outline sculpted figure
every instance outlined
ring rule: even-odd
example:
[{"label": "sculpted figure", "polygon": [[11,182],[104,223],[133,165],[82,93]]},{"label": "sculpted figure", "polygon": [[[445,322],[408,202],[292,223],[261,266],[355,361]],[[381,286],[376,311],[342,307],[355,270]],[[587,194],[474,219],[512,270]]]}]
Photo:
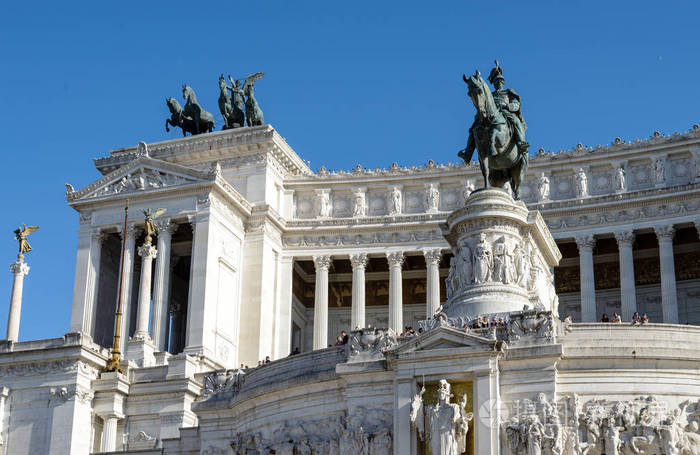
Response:
[{"label": "sculpted figure", "polygon": [[492,280],[508,284],[515,282],[513,266],[513,254],[509,251],[507,243],[502,239],[496,243],[493,258],[493,264],[494,262]]},{"label": "sculpted figure", "polygon": [[472,253],[466,241],[463,241],[460,245],[456,264],[459,288],[460,289],[469,285],[472,283],[473,270],[472,263]]},{"label": "sculpted figure", "polygon": [[614,177],[615,183],[615,190],[617,193],[624,192],[626,189],[625,173],[626,174],[624,167],[620,165],[616,168]]},{"label": "sculpted figure", "polygon": [[353,194],[353,208],[352,217],[361,217],[366,215],[366,197],[364,191],[355,191]]},{"label": "sculpted figure", "polygon": [[526,420],[527,431],[526,436],[526,443],[527,455],[541,455],[542,451],[542,441],[545,434],[545,430],[537,415],[529,415]]},{"label": "sculpted figure", "polygon": [[515,283],[525,288],[528,288],[528,282],[530,274],[530,257],[520,243],[517,243],[513,252],[514,260],[514,275]]},{"label": "sculpted figure", "polygon": [[[232,83],[232,87],[227,85],[222,73],[219,78],[220,95],[218,100],[220,111],[224,120],[224,125],[222,129],[228,129],[244,127],[244,117],[242,99],[242,91],[240,88],[240,81],[234,81],[229,77]],[[229,93],[229,91],[237,98],[233,102]]]},{"label": "sculpted figure", "polygon": [[186,102],[183,112],[183,117],[192,119],[194,124],[195,134],[199,134],[213,131],[215,125],[213,115],[202,108],[198,102],[194,90],[190,87],[183,84],[182,91],[183,97],[186,101]]},{"label": "sculpted figure", "polygon": [[657,158],[654,162],[654,169],[655,183],[659,185],[665,183],[665,164],[663,158]]},{"label": "sculpted figure", "polygon": [[246,78],[244,83],[243,92],[247,98],[245,104],[245,114],[248,126],[258,126],[264,124],[264,117],[262,112],[254,95],[254,83],[263,77],[264,73],[259,72],[251,75]]},{"label": "sculpted figure", "polygon": [[427,203],[428,211],[433,212],[438,211],[439,201],[439,191],[436,184],[429,184],[427,192]]},{"label": "sculpted figure", "polygon": [[443,379],[439,384],[437,405],[424,405],[423,398],[425,391],[424,386],[418,395],[414,396],[411,407],[410,419],[413,425],[417,428],[420,438],[428,443],[432,455],[460,455],[466,446],[466,438],[469,421],[473,419],[473,414],[466,412],[466,396],[462,397],[459,404],[450,404],[451,388],[448,382]]},{"label": "sculpted figure", "polygon": [[479,161],[484,181],[484,187],[501,187],[509,181],[515,198],[519,199],[521,185],[529,162],[528,149],[529,145],[525,140],[526,125],[521,113],[521,99],[515,91],[506,88],[501,68],[497,61],[488,78],[495,88],[492,93],[478,71],[468,78],[463,74],[463,79],[468,86],[468,94],[477,110],[474,121],[470,129],[466,147],[457,154],[467,162],[470,161],[474,151],[478,150]]},{"label": "sculpted figure", "polygon": [[27,240],[28,236],[40,228],[37,226],[27,226],[24,224],[14,231],[15,236],[15,240],[18,241],[19,249],[19,255],[23,255],[23,254],[32,250],[32,249]]},{"label": "sculpted figure", "polygon": [[463,201],[465,204],[467,200],[470,195],[474,192],[475,188],[474,183],[470,180],[468,180],[464,187],[462,189],[462,195]]},{"label": "sculpted figure", "polygon": [[473,268],[474,282],[476,284],[486,283],[486,282],[491,281],[491,275],[493,267],[493,259],[491,245],[486,241],[486,237],[484,233],[481,233],[478,244],[474,248]]},{"label": "sculpted figure", "polygon": [[366,451],[365,436],[362,428],[348,429],[344,429],[340,435],[339,448],[340,455],[367,455]]},{"label": "sculpted figure", "polygon": [[545,201],[549,200],[550,192],[550,181],[548,177],[544,173],[540,173],[538,180],[538,191],[539,201]]},{"label": "sculpted figure", "polygon": [[621,442],[620,435],[620,427],[616,427],[614,420],[608,418],[603,419],[604,435],[604,443],[605,451],[606,455],[619,455]]},{"label": "sculpted figure", "polygon": [[383,429],[378,433],[373,436],[370,445],[369,455],[391,455],[392,445],[392,439],[390,431],[387,429]]},{"label": "sculpted figure", "polygon": [[397,215],[401,214],[402,210],[402,197],[401,190],[397,187],[393,187],[391,191],[390,198],[391,197],[389,215]]},{"label": "sculpted figure", "polygon": [[296,455],[311,455],[311,448],[308,442],[308,440],[304,439],[302,439],[297,443],[296,448]]},{"label": "sculpted figure", "polygon": [[578,198],[583,198],[588,197],[588,187],[587,176],[583,168],[578,168],[575,174],[576,193]]},{"label": "sculpted figure", "polygon": [[329,217],[331,211],[330,198],[330,194],[325,191],[317,194],[316,206],[317,217]]},{"label": "sculpted figure", "polygon": [[452,257],[450,260],[450,267],[446,281],[446,291],[448,300],[456,293],[459,288],[459,281],[457,269],[456,265],[457,261],[457,257]]}]

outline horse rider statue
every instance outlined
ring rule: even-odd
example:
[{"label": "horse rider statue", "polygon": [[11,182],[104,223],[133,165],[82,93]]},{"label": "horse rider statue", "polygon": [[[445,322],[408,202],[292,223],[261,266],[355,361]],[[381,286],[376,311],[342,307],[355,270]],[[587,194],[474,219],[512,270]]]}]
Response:
[{"label": "horse rider statue", "polygon": [[506,118],[511,126],[516,137],[516,145],[520,154],[527,154],[529,145],[525,139],[525,131],[527,127],[522,115],[521,108],[521,101],[520,97],[514,90],[505,88],[505,80],[502,73],[502,69],[496,59],[495,66],[491,71],[488,77],[489,82],[493,85],[495,89],[492,93],[496,105]]}]

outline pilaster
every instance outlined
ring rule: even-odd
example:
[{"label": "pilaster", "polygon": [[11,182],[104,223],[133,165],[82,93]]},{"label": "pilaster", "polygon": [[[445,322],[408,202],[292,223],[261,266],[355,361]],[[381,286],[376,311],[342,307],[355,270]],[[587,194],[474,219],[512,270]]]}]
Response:
[{"label": "pilaster", "polygon": [[78,243],[74,284],[73,300],[70,327],[70,332],[81,332],[89,335],[93,335],[94,318],[99,280],[99,272],[102,244],[104,237],[100,230],[85,224],[80,227],[78,234]]}]

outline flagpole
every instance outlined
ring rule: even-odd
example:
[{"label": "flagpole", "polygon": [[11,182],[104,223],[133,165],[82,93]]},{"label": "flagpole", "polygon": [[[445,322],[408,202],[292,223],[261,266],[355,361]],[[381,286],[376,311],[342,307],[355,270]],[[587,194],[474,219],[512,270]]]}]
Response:
[{"label": "flagpole", "polygon": [[112,350],[112,356],[103,370],[103,372],[118,372],[124,375],[124,370],[122,369],[120,364],[121,360],[120,343],[120,336],[122,313],[122,301],[124,261],[126,240],[128,219],[128,215],[129,199],[126,200],[125,211],[124,224],[122,232],[122,245],[120,266],[117,309],[115,315],[115,327]]}]

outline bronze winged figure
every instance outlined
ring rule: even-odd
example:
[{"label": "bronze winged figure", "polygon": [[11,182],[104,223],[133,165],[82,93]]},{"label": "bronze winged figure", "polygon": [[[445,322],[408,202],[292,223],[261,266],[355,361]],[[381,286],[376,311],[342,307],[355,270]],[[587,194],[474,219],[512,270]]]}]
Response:
[{"label": "bronze winged figure", "polygon": [[27,240],[28,236],[40,228],[37,226],[28,226],[24,224],[14,231],[15,236],[15,240],[19,241],[19,254],[22,255],[27,252],[31,251],[32,249]]},{"label": "bronze winged figure", "polygon": [[158,217],[163,214],[167,210],[163,208],[154,210],[150,209],[142,210],[145,218],[146,242],[151,242],[152,236],[158,233],[158,229],[154,221]]}]

